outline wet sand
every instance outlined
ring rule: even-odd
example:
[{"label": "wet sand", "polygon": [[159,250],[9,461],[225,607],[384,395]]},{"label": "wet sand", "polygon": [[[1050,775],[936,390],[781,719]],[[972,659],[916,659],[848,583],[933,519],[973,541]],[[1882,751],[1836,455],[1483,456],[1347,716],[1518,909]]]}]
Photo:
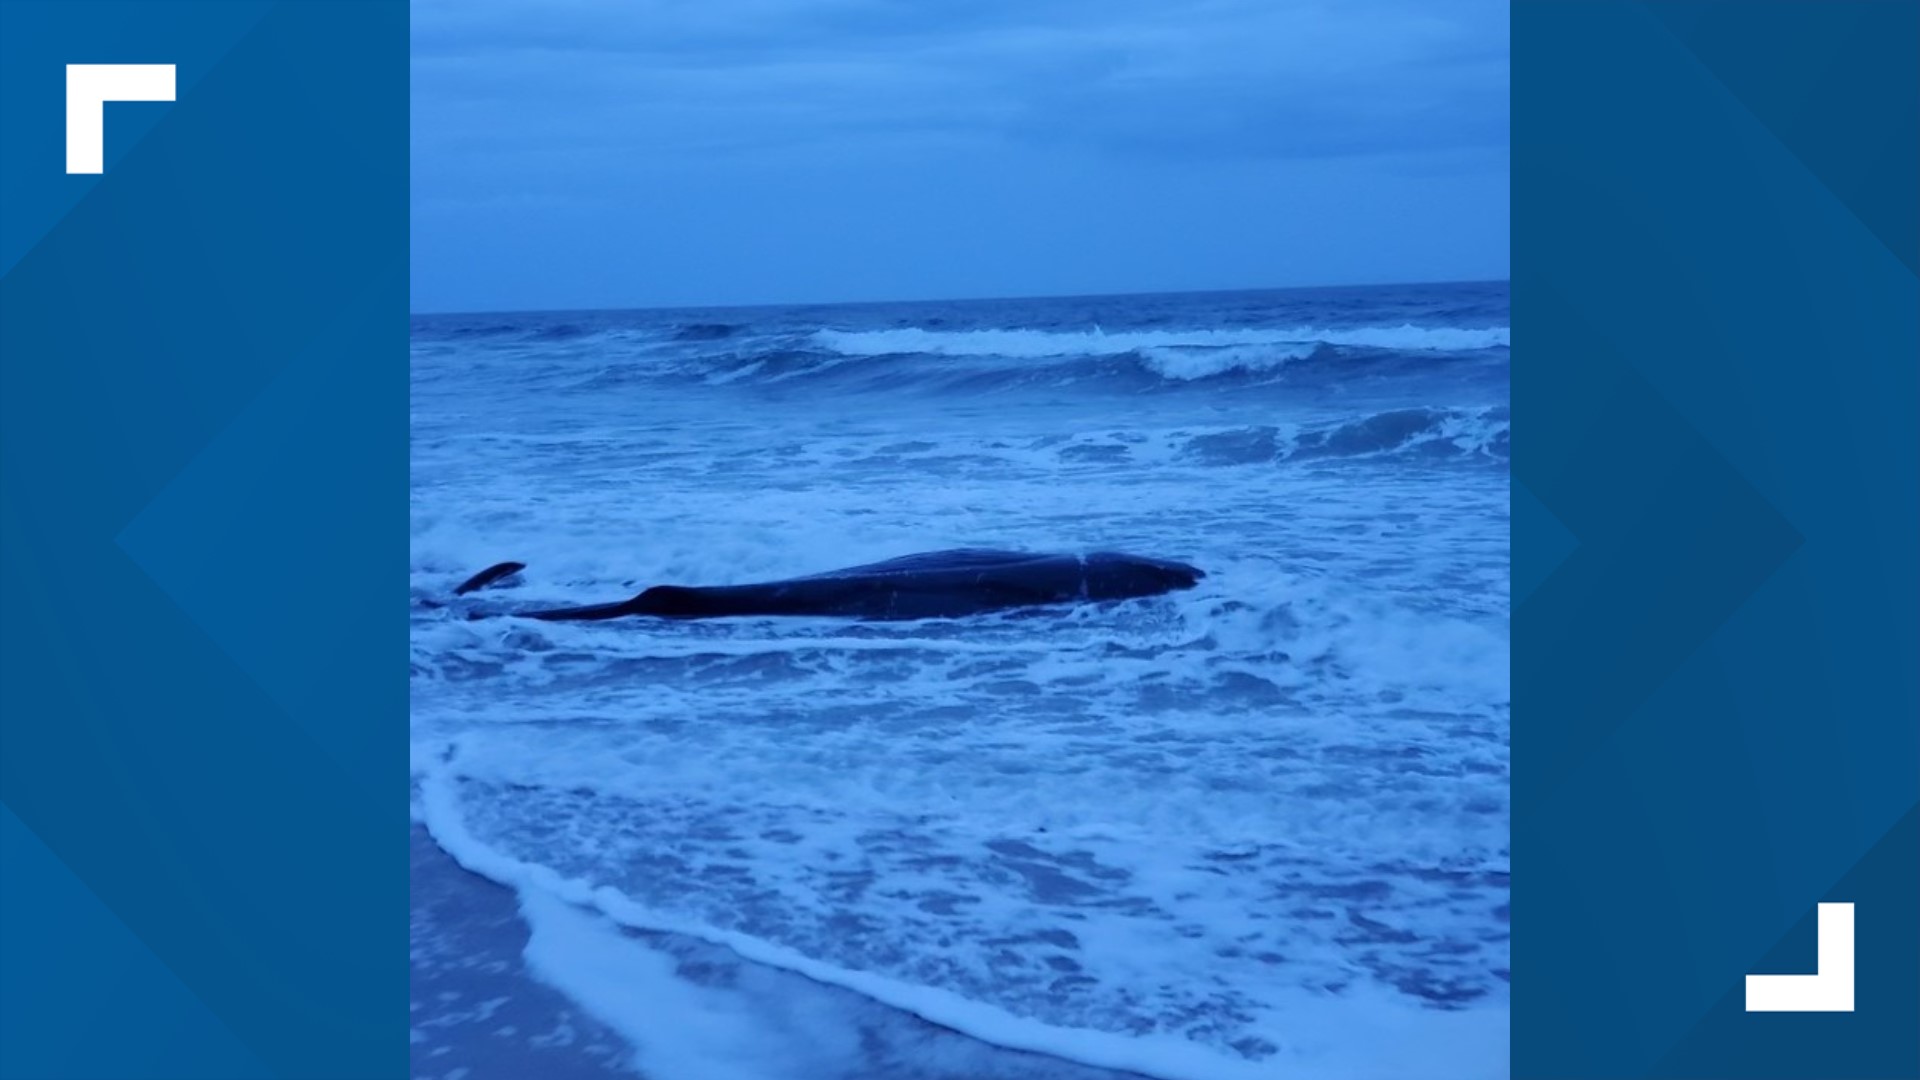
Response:
[{"label": "wet sand", "polygon": [[632,1052],[623,1039],[553,989],[531,978],[522,955],[529,935],[513,892],[461,868],[416,824],[410,837],[410,1075],[417,1080],[599,1080],[640,1075],[632,1066]]},{"label": "wet sand", "polygon": [[[531,933],[514,892],[462,868],[417,824],[410,832],[411,917],[410,921],[411,1075],[415,1080],[596,1080],[641,1077],[630,1041],[530,973],[524,954]],[[859,995],[780,970],[747,963],[728,950],[668,935],[629,931],[629,935],[677,957],[689,999],[715,984],[730,987],[757,1004],[771,1051],[768,1075],[887,1080],[1143,1080],[1137,1076],[990,1045]],[[816,1019],[835,1017],[838,1034],[794,1028],[795,1014]],[[819,1055],[820,1046],[849,1040],[860,1050],[829,1062]]]}]

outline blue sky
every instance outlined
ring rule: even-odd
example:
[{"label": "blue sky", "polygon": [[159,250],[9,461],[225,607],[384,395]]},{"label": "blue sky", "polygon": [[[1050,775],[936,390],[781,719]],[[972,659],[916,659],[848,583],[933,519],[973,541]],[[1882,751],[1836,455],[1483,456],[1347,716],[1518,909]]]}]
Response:
[{"label": "blue sky", "polygon": [[1044,295],[1501,278],[1508,274],[1508,7],[1492,0],[1193,0],[981,0],[414,0],[412,7],[412,286],[415,311],[586,308]]}]

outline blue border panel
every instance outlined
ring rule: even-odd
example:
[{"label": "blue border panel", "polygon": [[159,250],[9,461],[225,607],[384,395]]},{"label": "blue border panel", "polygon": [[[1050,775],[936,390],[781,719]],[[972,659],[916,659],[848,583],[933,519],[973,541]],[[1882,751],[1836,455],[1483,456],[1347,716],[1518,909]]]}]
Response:
[{"label": "blue border panel", "polygon": [[[1920,362],[1920,2],[1625,3],[1523,1],[1514,7],[1515,307],[1523,358],[1516,366],[1514,679],[1516,708],[1514,1073],[1521,1077],[1920,1077]],[[1856,904],[1856,1012],[1813,1014],[1746,1013],[1744,976],[1815,971],[1815,905],[1824,901]]]},{"label": "blue border panel", "polygon": [[[397,810],[404,787],[404,626],[392,601],[404,566],[408,9],[403,1],[26,3],[0,2],[0,695],[0,1076],[392,1077],[406,1073],[405,847]],[[104,174],[65,175],[64,66],[70,63],[174,63],[175,102],[107,104]]]}]

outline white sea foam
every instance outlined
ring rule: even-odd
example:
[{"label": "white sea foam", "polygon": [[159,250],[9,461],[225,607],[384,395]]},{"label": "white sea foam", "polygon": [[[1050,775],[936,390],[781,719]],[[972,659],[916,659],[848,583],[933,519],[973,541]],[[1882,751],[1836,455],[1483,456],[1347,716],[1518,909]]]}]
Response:
[{"label": "white sea foam", "polygon": [[1236,371],[1261,372],[1277,370],[1289,363],[1312,355],[1318,346],[1310,343],[1275,343],[1202,347],[1180,346],[1151,347],[1140,350],[1140,354],[1148,367],[1163,377],[1179,381],[1190,381],[1214,377]]},{"label": "white sea foam", "polygon": [[[826,1002],[786,999],[772,1017],[768,1002],[739,990],[702,986],[681,976],[671,955],[622,934],[619,927],[668,933],[724,947],[750,962],[792,972],[825,986],[838,987],[997,1046],[1167,1080],[1229,1080],[1280,1075],[1310,1080],[1394,1080],[1401,1077],[1478,1077],[1504,1071],[1508,1030],[1504,1013],[1484,1012],[1467,1018],[1427,1012],[1364,990],[1340,1001],[1287,992],[1278,1013],[1289,1029],[1281,1060],[1255,1063],[1181,1039],[1054,1026],[935,988],[834,966],[774,943],[650,910],[616,890],[565,876],[492,850],[465,830],[452,786],[431,772],[421,782],[423,815],[435,837],[464,867],[517,889],[532,932],[526,952],[531,968],[633,1041],[637,1064],[651,1076],[738,1080],[859,1075],[862,1060],[859,1045],[841,1036],[845,1027],[819,1022]],[[1338,1038],[1327,1038],[1328,1020],[1337,1019]]]},{"label": "white sea foam", "polygon": [[[644,1075],[662,1080],[763,1080],[844,1075],[859,1059],[859,1047],[844,1030],[827,1023],[796,1028],[737,990],[702,986],[679,976],[673,956],[623,934],[603,917],[537,885],[520,888],[521,911],[531,931],[525,954],[531,972],[570,996],[601,1021],[627,1037],[634,1048],[634,1062]],[[477,870],[492,863],[468,849]]]}]

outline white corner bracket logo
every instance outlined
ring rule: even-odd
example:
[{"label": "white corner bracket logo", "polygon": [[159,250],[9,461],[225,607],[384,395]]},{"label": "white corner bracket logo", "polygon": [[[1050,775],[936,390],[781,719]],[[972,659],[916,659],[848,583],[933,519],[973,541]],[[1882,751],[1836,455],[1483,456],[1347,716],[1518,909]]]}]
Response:
[{"label": "white corner bracket logo", "polygon": [[1817,969],[1814,975],[1746,975],[1745,1007],[1747,1012],[1854,1012],[1854,903],[1819,903],[1817,907]]},{"label": "white corner bracket logo", "polygon": [[111,101],[171,102],[175,100],[175,66],[171,64],[71,64],[66,66],[66,173],[71,174],[99,174],[103,172],[104,142],[104,103]]}]

